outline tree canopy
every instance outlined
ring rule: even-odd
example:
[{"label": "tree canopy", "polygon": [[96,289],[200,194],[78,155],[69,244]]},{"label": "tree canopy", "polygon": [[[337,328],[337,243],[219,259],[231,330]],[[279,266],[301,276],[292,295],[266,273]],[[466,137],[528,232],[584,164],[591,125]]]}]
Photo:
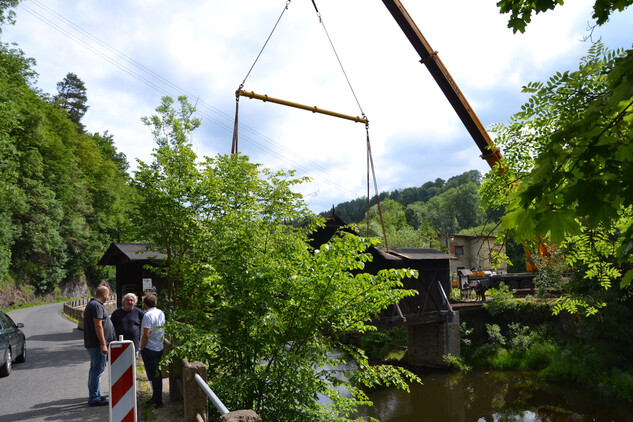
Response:
[{"label": "tree canopy", "polygon": [[44,94],[34,89],[36,75],[32,68],[34,61],[24,56],[23,51],[0,44],[0,279],[13,276],[21,284],[30,284],[37,293],[53,291],[64,280],[86,276],[95,284],[105,269],[97,267],[97,262],[107,245],[125,230],[125,215],[129,193],[125,157],[115,151],[112,137],[95,134],[79,134],[75,124]]},{"label": "tree canopy", "polygon": [[[522,90],[531,95],[529,99],[507,124],[494,127],[499,136],[495,140],[503,150],[506,172],[488,175],[482,191],[485,204],[506,207],[507,213],[501,222],[521,239],[548,239],[563,248],[569,265],[581,271],[585,278],[606,289],[611,288],[614,281],[619,281],[618,288],[627,289],[633,278],[631,267],[633,260],[633,222],[630,217],[633,206],[633,130],[633,50],[610,51],[599,43],[592,45],[576,71],[558,72],[547,81],[530,83]],[[594,8],[594,16],[598,24],[605,23],[610,13],[628,6],[631,2],[597,2]],[[598,294],[581,299],[569,299],[561,307],[575,312],[580,305],[592,314],[601,304]],[[551,2],[537,4],[509,1],[500,3],[516,6],[524,5],[529,9],[555,4]]]},{"label": "tree canopy", "polygon": [[[508,23],[508,27],[514,31],[525,32],[527,26],[531,21],[532,14],[544,12],[551,10],[560,5],[564,5],[564,0],[539,0],[535,1],[521,0],[501,0],[496,3],[501,13],[509,13],[510,17]],[[606,23],[611,14],[615,11],[621,11],[633,3],[633,0],[596,0],[594,4],[592,17],[599,26]]]},{"label": "tree canopy", "polygon": [[[138,223],[154,248],[171,253],[167,273],[178,281],[178,288],[170,291],[168,332],[177,346],[168,358],[185,357],[207,363],[210,384],[230,408],[252,408],[265,420],[321,421],[344,420],[368,400],[361,387],[390,383],[407,390],[407,383],[418,378],[404,369],[381,365],[370,366],[362,350],[341,341],[350,332],[362,333],[373,328],[366,323],[383,308],[413,293],[402,289],[401,278],[416,275],[408,270],[385,271],[374,275],[360,272],[370,255],[365,252],[371,241],[349,234],[337,237],[314,251],[308,245],[309,235],[319,223],[292,188],[305,179],[295,178],[293,172],[268,170],[241,155],[220,155],[199,161],[191,148],[190,135],[198,123],[190,117],[194,110],[185,97],[180,97],[178,110],[171,98],[165,97],[154,116],[143,119],[152,130],[157,143],[152,164],[140,163],[134,179],[139,193]],[[315,398],[320,394],[330,398],[331,404],[319,404]],[[340,386],[351,392],[351,397],[341,393]]]},{"label": "tree canopy", "polygon": [[84,82],[75,74],[69,72],[66,76],[63,81],[57,83],[58,94],[54,96],[54,100],[68,113],[70,120],[76,124],[80,132],[84,132],[84,127],[81,121],[82,118],[88,110],[86,90]]}]

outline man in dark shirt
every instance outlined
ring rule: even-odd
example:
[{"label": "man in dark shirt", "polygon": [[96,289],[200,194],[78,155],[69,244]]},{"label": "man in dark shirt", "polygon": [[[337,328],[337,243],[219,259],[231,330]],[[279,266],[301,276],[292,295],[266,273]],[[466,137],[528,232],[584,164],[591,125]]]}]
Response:
[{"label": "man in dark shirt", "polygon": [[133,293],[127,293],[122,300],[122,307],[115,310],[112,314],[111,319],[115,329],[117,339],[119,339],[122,335],[124,340],[132,340],[136,351],[139,351],[139,343],[141,336],[141,324],[143,319],[144,313],[142,310],[135,306],[137,301],[137,296]]},{"label": "man in dark shirt", "polygon": [[105,286],[101,286],[96,289],[95,295],[86,306],[84,310],[84,344],[89,354],[91,363],[89,371],[88,382],[89,398],[88,402],[90,406],[103,406],[108,405],[108,400],[101,396],[100,391],[100,380],[105,368],[108,349],[108,344],[115,339],[114,327],[103,304],[106,302],[109,296],[109,288]]}]

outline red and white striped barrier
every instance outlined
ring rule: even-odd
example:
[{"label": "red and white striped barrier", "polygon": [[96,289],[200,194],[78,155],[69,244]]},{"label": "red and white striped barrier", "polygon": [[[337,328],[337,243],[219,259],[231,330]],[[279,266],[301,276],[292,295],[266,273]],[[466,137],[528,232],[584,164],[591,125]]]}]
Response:
[{"label": "red and white striped barrier", "polygon": [[112,341],[109,346],[109,369],[110,391],[109,412],[110,422],[137,422],[136,379],[136,360],[135,349],[132,341],[126,340]]}]

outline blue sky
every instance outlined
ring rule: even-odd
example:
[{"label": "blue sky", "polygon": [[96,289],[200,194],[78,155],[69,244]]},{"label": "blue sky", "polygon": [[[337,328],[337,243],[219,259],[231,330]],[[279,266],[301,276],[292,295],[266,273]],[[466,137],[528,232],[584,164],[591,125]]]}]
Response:
[{"label": "blue sky", "polygon": [[[56,94],[56,83],[72,71],[86,83],[89,110],[82,120],[90,132],[109,132],[134,169],[137,158],[149,163],[154,142],[140,118],[152,114],[163,95],[186,95],[197,105],[203,126],[192,134],[192,143],[201,157],[230,152],[235,108],[235,91],[245,77],[286,4],[286,0],[189,1],[185,3],[163,0],[72,0],[27,0],[17,10],[17,25],[3,28],[1,42],[14,42],[37,61],[38,87],[45,92]],[[472,169],[488,171],[478,149],[381,0],[316,0],[322,19],[360,105],[370,121],[369,131],[379,191],[416,186],[437,178],[446,179]],[[445,0],[440,2],[401,0],[486,127],[508,120],[527,98],[519,91],[527,82],[548,79],[554,72],[574,69],[591,44],[582,41],[591,22],[591,1],[577,0],[534,18],[525,34],[514,34],[507,27],[507,16],[499,14],[494,1]],[[362,124],[244,98],[240,102],[240,151],[271,169],[293,169],[314,179],[300,189],[310,207],[317,212],[366,194],[366,134]],[[243,87],[247,90],[355,116],[361,113],[310,0],[293,0]],[[614,14],[610,22],[593,32],[593,40],[600,38],[610,48],[631,48],[633,11]]]}]

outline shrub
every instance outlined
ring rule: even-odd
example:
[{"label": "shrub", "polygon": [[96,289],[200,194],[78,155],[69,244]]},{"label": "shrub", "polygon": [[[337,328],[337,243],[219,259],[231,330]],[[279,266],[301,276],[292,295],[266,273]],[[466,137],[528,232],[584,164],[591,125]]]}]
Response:
[{"label": "shrub", "polygon": [[462,372],[469,372],[472,368],[466,364],[462,357],[453,355],[450,353],[442,356],[444,362],[448,364],[450,368],[455,369]]},{"label": "shrub", "polygon": [[516,310],[518,304],[514,298],[513,293],[505,283],[500,283],[499,287],[498,289],[492,288],[488,290],[486,294],[489,300],[482,305],[492,316],[494,316],[504,312]]},{"label": "shrub", "polygon": [[539,370],[548,366],[555,358],[558,353],[558,349],[555,344],[548,342],[538,342],[531,344],[525,353],[521,365],[521,369]]}]

